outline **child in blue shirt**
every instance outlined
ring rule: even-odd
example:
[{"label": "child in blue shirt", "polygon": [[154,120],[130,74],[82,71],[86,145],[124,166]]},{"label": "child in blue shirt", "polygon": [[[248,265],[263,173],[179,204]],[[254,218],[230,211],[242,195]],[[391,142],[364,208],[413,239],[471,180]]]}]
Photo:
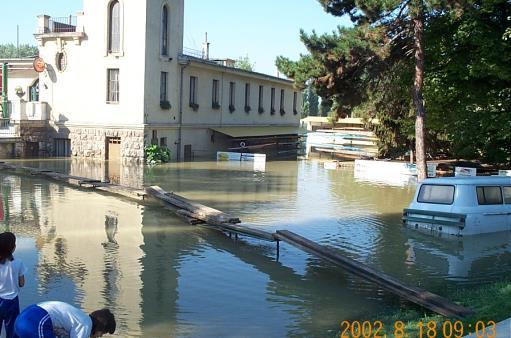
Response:
[{"label": "child in blue shirt", "polygon": [[13,257],[16,246],[16,238],[14,234],[10,232],[5,232],[0,234],[0,333],[3,324],[5,324],[6,338],[10,338],[14,337],[14,325],[16,318],[20,313],[18,296],[20,288],[24,286],[25,282],[24,276],[27,270],[22,261]]}]

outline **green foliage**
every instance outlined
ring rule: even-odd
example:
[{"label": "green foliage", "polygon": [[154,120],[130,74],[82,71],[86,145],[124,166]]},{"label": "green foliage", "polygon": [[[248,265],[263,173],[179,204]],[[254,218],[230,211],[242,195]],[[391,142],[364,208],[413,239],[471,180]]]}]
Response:
[{"label": "green foliage", "polygon": [[301,39],[309,52],[297,61],[278,56],[276,63],[280,71],[294,80],[297,86],[311,85],[324,102],[340,117],[345,114],[369,118],[377,117],[381,123],[372,127],[380,140],[380,155],[390,157],[400,156],[414,145],[416,115],[411,94],[415,72],[413,19],[418,17],[424,24],[425,72],[423,94],[427,111],[426,118],[427,152],[432,155],[442,153],[470,159],[480,158],[490,163],[511,163],[511,55],[510,32],[511,2],[503,0],[442,1],[438,0],[318,0],[327,12],[337,16],[348,15],[354,23],[354,27],[346,28],[338,27],[336,31],[323,35],[300,33]]},{"label": "green foliage", "polygon": [[153,144],[145,147],[144,150],[145,155],[146,163],[150,165],[165,163],[169,162],[170,160],[170,151],[167,147],[163,146],[161,147],[157,145]]},{"label": "green foliage", "polygon": [[248,56],[248,55],[244,57],[239,57],[235,62],[234,66],[235,68],[239,68],[248,71],[252,71],[254,70],[254,66],[255,64],[251,62]]},{"label": "green foliage", "polygon": [[2,44],[0,47],[0,58],[17,58],[32,57],[37,56],[39,52],[37,47],[26,44],[19,45],[19,56],[18,54],[18,50],[14,44]]},{"label": "green foliage", "polygon": [[312,86],[308,86],[303,92],[302,111],[302,118],[309,116],[318,116],[319,103],[319,99]]},{"label": "green foliage", "polygon": [[477,6],[465,8],[462,15],[438,17],[431,20],[426,36],[427,48],[426,66],[429,71],[426,77],[424,94],[428,107],[428,126],[447,142],[446,150],[457,158],[478,159],[491,163],[511,163],[511,44],[502,39],[511,10],[511,2],[503,0],[487,0],[478,2]]}]

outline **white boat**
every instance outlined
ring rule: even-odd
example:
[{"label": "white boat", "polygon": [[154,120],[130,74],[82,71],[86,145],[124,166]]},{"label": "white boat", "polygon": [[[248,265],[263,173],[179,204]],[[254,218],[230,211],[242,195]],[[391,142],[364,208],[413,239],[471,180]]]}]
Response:
[{"label": "white boat", "polygon": [[427,179],[419,185],[412,201],[409,206],[403,213],[403,222],[406,226],[417,229],[425,229],[430,232],[460,236],[511,230],[511,177],[497,176],[489,176],[485,177],[478,176],[474,177],[455,177]]}]

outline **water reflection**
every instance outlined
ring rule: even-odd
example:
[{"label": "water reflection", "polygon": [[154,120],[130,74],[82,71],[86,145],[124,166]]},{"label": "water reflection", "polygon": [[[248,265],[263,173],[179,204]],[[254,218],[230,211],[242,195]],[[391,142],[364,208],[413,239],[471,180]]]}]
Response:
[{"label": "water reflection", "polygon": [[439,275],[448,279],[470,284],[477,284],[491,278],[497,279],[503,271],[511,272],[511,233],[507,232],[483,234],[476,236],[455,237],[451,236],[439,238],[435,241],[425,241],[425,235],[410,231],[407,243],[410,249],[407,259],[408,263],[420,265],[422,270],[432,275]]},{"label": "water reflection", "polygon": [[[334,336],[339,320],[372,318],[375,313],[399,306],[399,300],[379,288],[288,245],[282,245],[278,261],[274,245],[250,239],[236,241],[212,230],[187,225],[167,211],[155,205],[144,205],[87,190],[79,190],[35,177],[0,175],[0,222],[19,237],[16,256],[23,260],[29,269],[27,286],[21,296],[22,306],[48,298],[71,302],[88,310],[110,306],[119,318],[119,336],[139,337],[266,336]],[[120,168],[120,173],[132,173],[136,185],[156,184],[240,217],[243,221],[267,230],[288,229],[324,244],[334,247],[349,256],[399,278],[412,285],[419,285],[443,295],[447,289],[487,282],[511,276],[510,234],[447,240],[424,235],[401,226],[401,209],[407,206],[416,185],[392,186],[355,179],[352,167],[326,172],[318,162],[268,162],[264,172],[241,166],[204,162],[147,167]],[[74,175],[103,179],[106,163],[81,163],[74,161],[53,160],[29,163],[33,166],[65,170]]]}]

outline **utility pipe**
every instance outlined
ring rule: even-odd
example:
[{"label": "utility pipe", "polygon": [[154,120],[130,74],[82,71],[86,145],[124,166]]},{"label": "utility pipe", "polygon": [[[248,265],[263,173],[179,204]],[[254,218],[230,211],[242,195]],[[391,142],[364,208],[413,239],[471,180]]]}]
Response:
[{"label": "utility pipe", "polygon": [[8,88],[7,89],[8,77],[8,64],[3,62],[2,67],[2,118],[8,118],[8,96],[7,92]]},{"label": "utility pipe", "polygon": [[181,160],[182,136],[183,111],[183,90],[184,70],[190,63],[189,59],[182,55],[178,57],[178,62],[181,67],[180,72],[179,106],[178,129],[177,151],[176,155],[178,163]]}]

